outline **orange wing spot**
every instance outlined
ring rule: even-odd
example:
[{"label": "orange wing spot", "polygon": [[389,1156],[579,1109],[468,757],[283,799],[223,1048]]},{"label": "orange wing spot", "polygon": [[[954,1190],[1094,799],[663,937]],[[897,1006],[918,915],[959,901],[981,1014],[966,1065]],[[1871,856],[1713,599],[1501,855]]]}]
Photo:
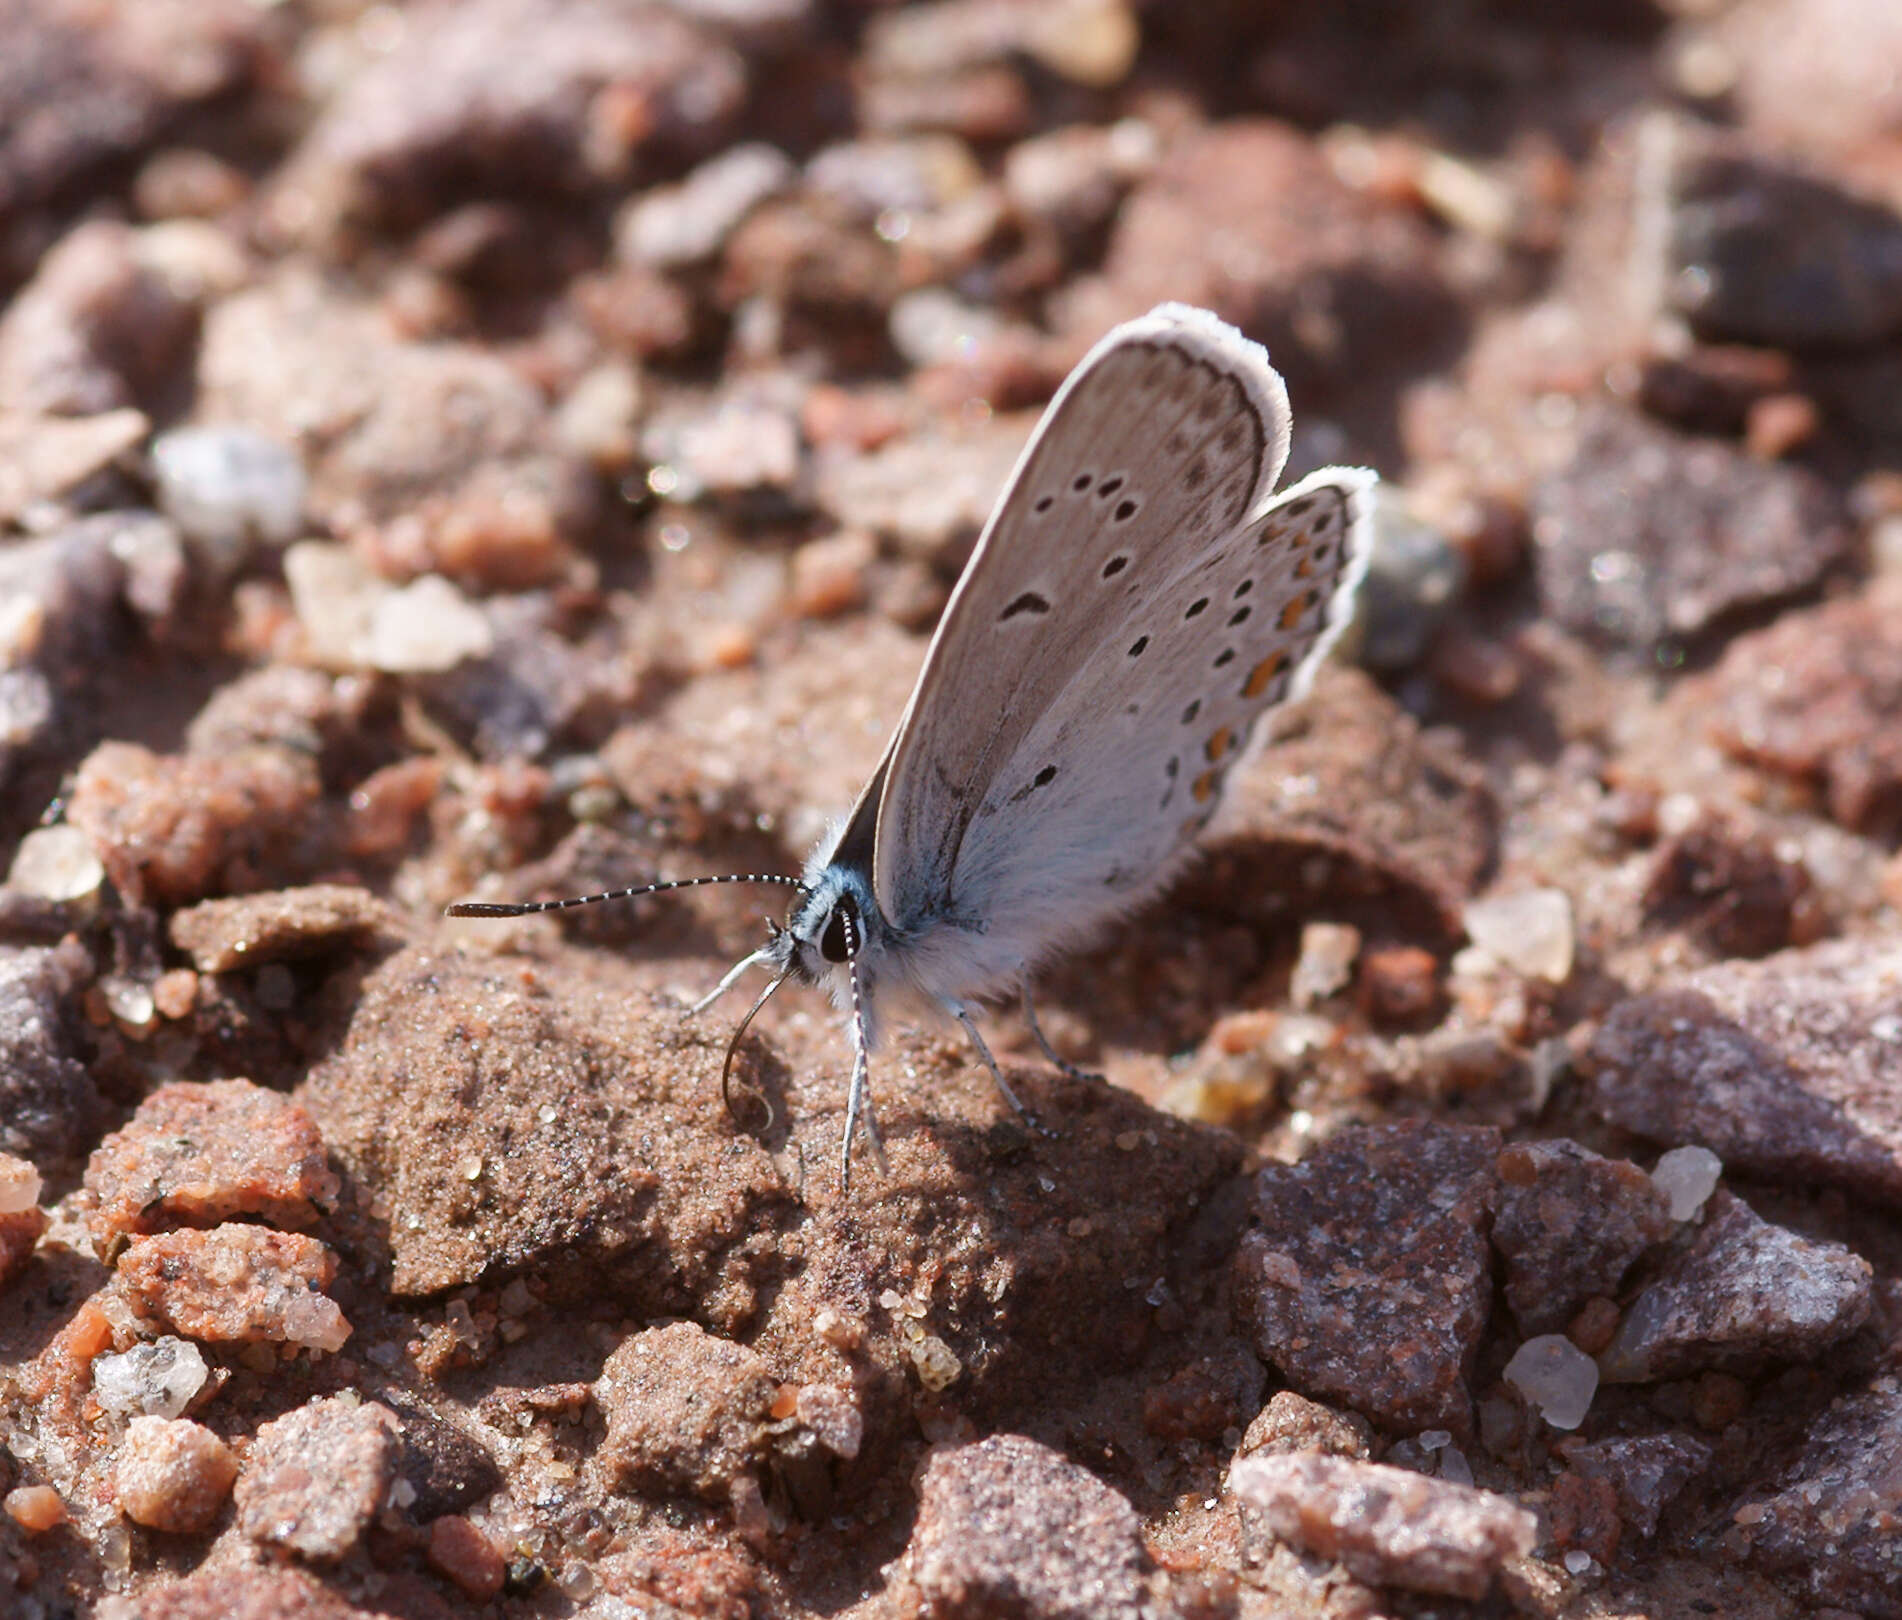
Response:
[{"label": "orange wing spot", "polygon": [[1251,699],[1258,697],[1265,691],[1269,683],[1286,667],[1288,656],[1286,649],[1281,649],[1256,665],[1251,671],[1244,686],[1242,696]]},{"label": "orange wing spot", "polygon": [[1232,728],[1223,725],[1208,740],[1205,746],[1206,757],[1212,763],[1219,762],[1229,751],[1233,744],[1234,738]]},{"label": "orange wing spot", "polygon": [[1306,597],[1298,597],[1290,600],[1284,608],[1279,618],[1279,626],[1284,630],[1292,630],[1297,627],[1308,604]]},{"label": "orange wing spot", "polygon": [[1181,824],[1178,837],[1185,839],[1191,838],[1199,834],[1208,821],[1209,817],[1206,813],[1188,817]]},{"label": "orange wing spot", "polygon": [[1312,559],[1304,555],[1298,562],[1294,571],[1295,577],[1303,579],[1311,577],[1313,572],[1313,566]]},{"label": "orange wing spot", "polygon": [[1192,785],[1192,795],[1198,803],[1206,803],[1213,797],[1219,773],[1214,770],[1209,770],[1197,775]]}]

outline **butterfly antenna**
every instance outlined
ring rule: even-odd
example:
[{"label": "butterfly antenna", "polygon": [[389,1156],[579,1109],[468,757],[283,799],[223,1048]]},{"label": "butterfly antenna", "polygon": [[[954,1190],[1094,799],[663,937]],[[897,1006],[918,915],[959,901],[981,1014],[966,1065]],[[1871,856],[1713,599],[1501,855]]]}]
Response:
[{"label": "butterfly antenna", "polygon": [[[777,975],[763,990],[741,1020],[730,1039],[724,1059],[721,1084],[723,1101],[730,1117],[738,1123],[739,1115],[734,1103],[731,1081],[733,1065],[740,1043],[752,1021],[771,997],[791,976],[789,969]],[[760,1091],[754,1089],[753,1093],[766,1113],[758,1134],[770,1131],[776,1119],[776,1113],[769,1099]],[[754,958],[750,958],[740,966],[748,965]]]},{"label": "butterfly antenna", "polygon": [[869,1094],[868,1035],[864,1018],[864,1004],[859,965],[861,938],[856,914],[848,906],[839,912],[845,937],[846,960],[852,1005],[852,1023],[855,1047],[853,1068],[848,1094],[847,1119],[842,1147],[840,1181],[842,1193],[848,1192],[852,1144],[858,1120],[863,1116],[868,1142],[881,1174],[889,1175],[889,1164],[878,1132]]},{"label": "butterfly antenna", "polygon": [[715,884],[748,883],[787,886],[806,892],[807,886],[799,879],[782,874],[727,874],[668,881],[600,893],[547,901],[509,903],[478,901],[456,902],[447,907],[445,916],[466,918],[504,918],[565,909],[602,902],[628,899],[675,890]]}]

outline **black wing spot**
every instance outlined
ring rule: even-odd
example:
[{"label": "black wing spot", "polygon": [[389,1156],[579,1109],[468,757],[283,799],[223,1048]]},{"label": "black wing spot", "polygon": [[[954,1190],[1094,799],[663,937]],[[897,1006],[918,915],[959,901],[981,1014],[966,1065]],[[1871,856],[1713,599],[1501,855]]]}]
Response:
[{"label": "black wing spot", "polygon": [[1179,758],[1171,756],[1165,764],[1165,776],[1170,780],[1174,780],[1179,773]]},{"label": "black wing spot", "polygon": [[1185,725],[1192,724],[1200,713],[1201,705],[1201,699],[1194,699],[1183,710],[1181,716],[1181,723]]},{"label": "black wing spot", "polygon": [[1032,792],[1049,784],[1057,774],[1057,767],[1053,764],[1047,764],[1036,773],[1031,782],[1022,787],[1010,796],[1010,803],[1018,803],[1030,796]]},{"label": "black wing spot", "polygon": [[1228,627],[1236,627],[1247,621],[1253,611],[1250,606],[1244,605],[1235,611],[1227,621]]},{"label": "black wing spot", "polygon": [[1200,597],[1190,604],[1184,615],[1185,620],[1192,619],[1200,615],[1209,605],[1209,599],[1205,597]]},{"label": "black wing spot", "polygon": [[1236,587],[1233,594],[1237,600],[1251,593],[1254,583],[1253,579],[1245,578]]},{"label": "black wing spot", "polygon": [[1312,498],[1305,498],[1293,503],[1284,509],[1284,515],[1292,519],[1298,520],[1304,518],[1312,508],[1314,503]]},{"label": "black wing spot", "polygon": [[1223,668],[1237,656],[1233,648],[1224,648],[1213,661],[1213,667],[1217,669]]},{"label": "black wing spot", "polygon": [[1078,474],[1073,480],[1071,486],[1074,492],[1081,493],[1086,492],[1090,487],[1093,481],[1093,475],[1086,472]]},{"label": "black wing spot", "polygon": [[1206,461],[1199,458],[1185,468],[1182,476],[1185,486],[1192,491],[1198,489],[1208,481],[1208,467]]},{"label": "black wing spot", "polygon": [[1015,598],[1005,607],[999,616],[999,622],[1006,621],[1021,614],[1027,613],[1042,615],[1050,612],[1050,604],[1047,599],[1035,592],[1026,591]]},{"label": "black wing spot", "polygon": [[1141,656],[1149,644],[1149,638],[1146,634],[1138,637],[1128,650],[1127,656],[1134,658]]},{"label": "black wing spot", "polygon": [[1039,514],[1047,512],[1054,503],[1054,497],[1048,494],[1037,499],[1032,510]]},{"label": "black wing spot", "polygon": [[1123,485],[1124,479],[1122,475],[1116,475],[1102,481],[1097,490],[1099,498],[1107,499],[1114,495]]},{"label": "black wing spot", "polygon": [[1315,546],[1313,554],[1314,560],[1318,563],[1323,563],[1328,559],[1329,547],[1324,542]]},{"label": "black wing spot", "polygon": [[1126,499],[1118,503],[1113,513],[1113,520],[1117,522],[1125,522],[1135,514],[1138,509],[1138,502],[1132,499]]},{"label": "black wing spot", "polygon": [[1105,564],[1102,570],[1102,578],[1107,579],[1113,578],[1127,567],[1130,560],[1127,555],[1119,554],[1110,558]]}]

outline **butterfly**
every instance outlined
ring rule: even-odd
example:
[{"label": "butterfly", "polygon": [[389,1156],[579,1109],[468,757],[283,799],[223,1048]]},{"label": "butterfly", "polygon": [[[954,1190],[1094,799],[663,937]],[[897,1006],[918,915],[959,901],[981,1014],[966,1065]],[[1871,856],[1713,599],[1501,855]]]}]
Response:
[{"label": "butterfly", "polygon": [[824,987],[850,1016],[853,1057],[839,1172],[846,1187],[860,1120],[875,1160],[885,1164],[869,1096],[869,1060],[884,1020],[895,1007],[942,1013],[960,1025],[1006,1101],[1024,1113],[974,1020],[972,1006],[1015,991],[1043,1054],[1069,1073],[1036,1020],[1029,987],[1040,965],[1091,940],[1165,886],[1190,857],[1261,714],[1301,695],[1348,619],[1369,552],[1373,472],[1331,467],[1274,494],[1291,439],[1287,390],[1262,348],[1208,311],[1168,303],[1107,333],[1066,378],[1030,438],[941,617],[910,699],[882,759],[849,813],[813,854],[801,876],[729,873],[531,904],[458,902],[450,916],[514,916],[713,883],[779,883],[795,891],[784,926],[769,922],[767,944],[739,961],[694,1011],[710,1004],[756,967],[772,974],[728,1044],[723,1089],[745,1029],[789,979]]}]

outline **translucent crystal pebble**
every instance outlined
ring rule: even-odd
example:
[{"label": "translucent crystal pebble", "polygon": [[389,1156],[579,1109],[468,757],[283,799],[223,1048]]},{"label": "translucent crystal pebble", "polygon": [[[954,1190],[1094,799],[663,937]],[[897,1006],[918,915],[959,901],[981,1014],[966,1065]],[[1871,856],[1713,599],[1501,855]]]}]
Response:
[{"label": "translucent crystal pebble", "polygon": [[1474,901],[1465,908],[1464,922],[1471,941],[1500,965],[1524,975],[1557,984],[1571,977],[1576,939],[1570,898],[1560,889],[1540,888]]},{"label": "translucent crystal pebble", "polygon": [[1568,1431],[1577,1428],[1590,1408],[1599,1380],[1598,1364],[1561,1334],[1550,1334],[1529,1339],[1517,1350],[1503,1371],[1503,1380],[1539,1411],[1551,1427]]},{"label": "translucent crystal pebble", "polygon": [[1687,1221],[1695,1218],[1716,1187],[1723,1168],[1721,1160],[1709,1149],[1699,1146],[1687,1146],[1669,1150],[1661,1156],[1652,1174],[1653,1182],[1669,1201],[1669,1213],[1674,1221]]},{"label": "translucent crystal pebble", "polygon": [[19,1214],[36,1206],[41,1193],[42,1179],[35,1165],[26,1159],[0,1153],[0,1215]]},{"label": "translucent crystal pebble", "polygon": [[305,470],[293,450],[253,430],[232,426],[182,428],[161,436],[151,448],[161,508],[222,568],[234,567],[256,541],[283,546],[296,538],[301,525],[306,488]]},{"label": "translucent crystal pebble", "polygon": [[135,1345],[123,1354],[98,1356],[92,1364],[94,1394],[102,1407],[111,1412],[178,1418],[206,1383],[209,1369],[197,1345],[170,1335],[153,1342]]},{"label": "translucent crystal pebble", "polygon": [[35,828],[20,840],[7,879],[8,886],[39,898],[59,902],[78,900],[98,892],[104,881],[104,869],[85,834],[69,824]]}]

